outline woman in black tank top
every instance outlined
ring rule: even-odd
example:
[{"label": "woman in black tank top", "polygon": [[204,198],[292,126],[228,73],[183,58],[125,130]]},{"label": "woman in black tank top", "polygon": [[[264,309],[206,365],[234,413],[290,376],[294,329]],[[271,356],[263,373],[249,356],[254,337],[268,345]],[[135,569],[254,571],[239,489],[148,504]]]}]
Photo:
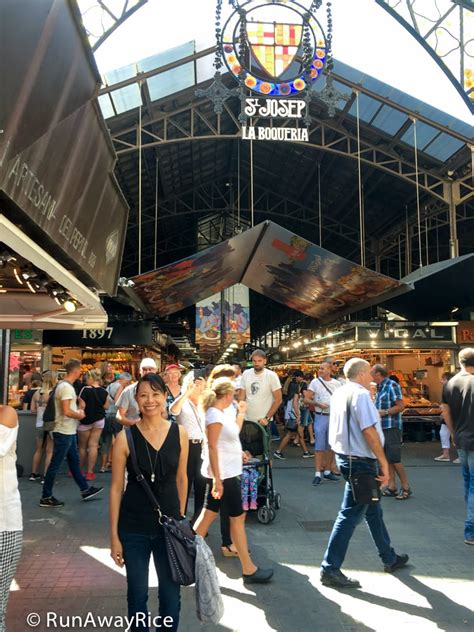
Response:
[{"label": "woman in black tank top", "polygon": [[[171,617],[174,625],[166,628],[174,632],[178,629],[180,605],[180,586],[172,582],[162,528],[158,522],[157,515],[136,476],[130,460],[126,435],[124,431],[117,436],[113,454],[112,484],[110,494],[111,557],[118,566],[126,568],[128,591],[127,595],[129,620],[133,620],[130,630],[149,630],[149,626],[164,627],[164,617]],[[161,377],[149,373],[138,382],[136,396],[141,418],[131,430],[136,449],[138,464],[142,474],[151,486],[164,514],[177,518],[184,515],[187,492],[187,479],[188,437],[185,429],[161,417],[166,395],[166,387]],[[148,567],[152,554],[158,578],[159,617],[152,621],[148,620]],[[128,483],[124,494],[125,470],[128,474]]]}]

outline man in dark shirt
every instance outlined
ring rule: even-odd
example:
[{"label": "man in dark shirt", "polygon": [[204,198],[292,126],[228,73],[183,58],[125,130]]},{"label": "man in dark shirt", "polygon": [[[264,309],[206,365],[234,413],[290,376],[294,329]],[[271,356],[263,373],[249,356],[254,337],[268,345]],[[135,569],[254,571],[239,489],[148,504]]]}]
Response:
[{"label": "man in dark shirt", "polygon": [[465,348],[459,354],[460,372],[453,377],[445,386],[443,392],[443,417],[452,435],[459,454],[464,482],[465,499],[467,506],[467,515],[464,532],[465,544],[474,545],[474,348]]}]

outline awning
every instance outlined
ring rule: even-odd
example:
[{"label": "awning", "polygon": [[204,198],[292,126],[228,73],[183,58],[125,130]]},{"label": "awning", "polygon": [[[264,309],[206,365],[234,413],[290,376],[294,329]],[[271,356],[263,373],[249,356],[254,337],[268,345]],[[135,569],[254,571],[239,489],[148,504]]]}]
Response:
[{"label": "awning", "polygon": [[379,303],[384,300],[412,290],[409,285],[377,273],[336,255],[271,222],[267,221],[228,240],[175,263],[133,278],[137,292],[149,309],[160,316],[166,316],[198,302],[237,283],[241,283],[262,294],[295,310],[317,319],[322,323]]},{"label": "awning", "polygon": [[85,286],[70,272],[0,213],[0,243],[27,260],[66,290],[71,297],[77,301],[78,307],[75,312],[69,313],[62,307],[57,304],[47,291],[30,292],[12,291],[3,289],[1,294],[0,329],[32,328],[37,329],[77,329],[94,328],[101,329],[107,326],[107,314],[102,306],[98,295]]},{"label": "awning", "polygon": [[452,310],[460,309],[474,305],[474,253],[429,265],[419,269],[403,278],[403,282],[414,286],[414,292],[406,296],[399,296],[383,302],[383,307],[410,320],[429,320],[450,317]]}]

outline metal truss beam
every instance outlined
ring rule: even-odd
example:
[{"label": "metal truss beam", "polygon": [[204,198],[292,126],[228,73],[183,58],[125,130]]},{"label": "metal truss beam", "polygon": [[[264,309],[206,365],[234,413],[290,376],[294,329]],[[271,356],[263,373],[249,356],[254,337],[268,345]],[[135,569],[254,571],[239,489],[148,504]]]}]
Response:
[{"label": "metal truss beam", "polygon": [[[138,10],[148,2],[148,0],[119,0],[121,3],[119,7],[117,0],[93,0],[92,5],[90,0],[78,0],[78,5],[81,12],[83,23],[93,52],[96,52],[101,45],[105,42],[107,38]],[[101,32],[96,32],[96,25],[100,23],[101,28]]]},{"label": "metal truss beam", "polygon": [[409,0],[376,0],[377,4],[385,10],[405,28],[432,57],[454,86],[470,110],[474,115],[474,88],[472,74],[472,52],[468,53],[468,46],[472,46],[472,40],[474,29],[474,10],[472,4],[468,9],[468,3],[455,0],[442,0],[441,2]]},{"label": "metal truss beam", "polygon": [[[235,213],[237,209],[229,207],[228,190],[214,182],[207,185],[203,185],[161,201],[159,217],[160,222],[176,218],[188,217],[196,214],[219,213],[224,212]],[[290,197],[281,195],[257,183],[254,190],[255,194],[255,212],[264,216],[294,220],[314,227],[318,226],[318,213],[316,208],[304,204]],[[335,219],[324,218],[324,231],[355,244],[359,244],[359,234],[353,225],[340,223]],[[241,213],[245,215],[251,212],[246,204],[249,185],[247,182],[241,186]],[[142,210],[144,220],[141,227],[154,223],[154,217],[148,214],[154,207],[147,207]],[[135,222],[129,224],[129,231],[136,230],[139,225]],[[226,183],[232,176],[225,178]]]},{"label": "metal truss beam", "polygon": [[[233,140],[241,138],[241,131],[235,119],[226,112],[222,115],[209,116],[209,104],[208,100],[190,104],[172,112],[163,113],[144,123],[144,140],[142,144],[142,150],[183,143],[216,140]],[[324,151],[358,161],[358,143],[355,135],[337,123],[313,119],[309,132],[310,143],[291,143],[310,150]],[[393,149],[375,145],[362,138],[361,143],[361,162],[386,172],[412,184],[416,184],[416,171],[414,163],[403,158]],[[418,186],[434,197],[444,201],[443,188],[446,180],[430,170],[418,169]],[[135,127],[111,133],[119,157],[139,150],[136,141],[130,141],[130,132],[137,131]],[[146,127],[153,124],[156,132],[147,131]],[[126,141],[121,137],[128,136]],[[203,123],[198,126],[197,121]]]}]

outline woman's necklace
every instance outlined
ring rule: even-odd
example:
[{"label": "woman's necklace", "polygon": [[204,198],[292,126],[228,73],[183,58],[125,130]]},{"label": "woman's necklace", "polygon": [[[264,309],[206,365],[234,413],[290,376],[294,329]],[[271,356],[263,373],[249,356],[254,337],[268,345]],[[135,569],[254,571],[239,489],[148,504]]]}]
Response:
[{"label": "woman's necklace", "polygon": [[156,451],[155,460],[153,465],[148,446],[148,442],[144,436],[145,441],[145,445],[150,465],[151,470],[152,468],[151,478],[151,482],[154,483],[155,481],[156,466],[158,457],[158,451]]}]

